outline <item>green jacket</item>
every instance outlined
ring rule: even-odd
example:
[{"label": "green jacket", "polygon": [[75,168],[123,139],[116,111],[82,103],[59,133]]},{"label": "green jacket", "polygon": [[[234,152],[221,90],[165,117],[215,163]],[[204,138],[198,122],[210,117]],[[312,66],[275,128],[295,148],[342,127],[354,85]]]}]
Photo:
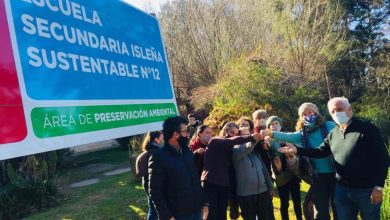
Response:
[{"label": "green jacket", "polygon": [[[276,172],[273,166],[273,172],[275,176],[276,183],[278,187],[286,185],[294,176],[294,175],[291,171],[287,169],[283,170],[280,172]],[[277,151],[281,146],[279,142],[272,140],[268,143],[270,144],[269,153],[272,162],[276,157],[280,157],[281,159],[282,154]]]}]

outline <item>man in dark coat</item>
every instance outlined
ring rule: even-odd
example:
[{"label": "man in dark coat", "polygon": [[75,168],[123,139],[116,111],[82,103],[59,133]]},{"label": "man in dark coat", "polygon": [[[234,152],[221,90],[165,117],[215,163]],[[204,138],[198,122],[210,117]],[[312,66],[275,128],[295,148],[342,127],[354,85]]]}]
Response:
[{"label": "man in dark coat", "polygon": [[188,149],[188,133],[186,127],[186,120],[179,116],[171,117],[164,121],[163,128],[165,143],[164,147],[153,154],[149,161],[149,192],[154,203],[160,220],[173,220],[188,219],[195,220],[206,219],[208,214],[208,204],[206,195],[201,186],[197,170],[195,166],[193,153]]}]

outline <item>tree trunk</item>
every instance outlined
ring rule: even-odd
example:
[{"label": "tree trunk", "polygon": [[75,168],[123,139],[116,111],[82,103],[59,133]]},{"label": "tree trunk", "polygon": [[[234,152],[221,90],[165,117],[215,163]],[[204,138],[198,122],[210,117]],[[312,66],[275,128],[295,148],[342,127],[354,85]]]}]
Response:
[{"label": "tree trunk", "polygon": [[327,71],[327,70],[326,66],[324,69],[324,73],[326,82],[327,89],[329,100],[332,98],[331,90],[330,86],[330,82]]}]

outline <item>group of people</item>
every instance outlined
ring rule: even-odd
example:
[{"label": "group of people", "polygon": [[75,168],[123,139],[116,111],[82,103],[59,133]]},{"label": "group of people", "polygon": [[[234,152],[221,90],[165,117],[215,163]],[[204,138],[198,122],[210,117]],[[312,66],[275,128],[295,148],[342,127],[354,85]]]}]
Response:
[{"label": "group of people", "polygon": [[[383,189],[390,161],[389,154],[378,128],[372,124],[354,117],[348,99],[339,96],[328,101],[328,109],[333,121],[326,121],[314,103],[303,103],[298,110],[299,117],[297,121],[295,132],[286,132],[283,128],[283,120],[277,116],[269,116],[265,110],[256,110],[251,117],[242,117],[236,122],[225,122],[218,136],[212,137],[213,132],[210,127],[196,120],[193,114],[188,115],[188,126],[185,118],[178,116],[167,118],[164,122],[162,131],[151,132],[146,136],[143,146],[144,152],[136,158],[137,174],[143,178],[143,182],[148,198],[149,211],[147,219],[174,220],[198,220],[202,219],[217,220],[227,219],[227,210],[229,205],[230,219],[237,219],[241,215],[244,220],[274,219],[273,197],[275,183],[281,203],[280,214],[283,220],[289,219],[288,211],[290,195],[293,202],[296,219],[302,219],[303,212],[307,220],[313,214],[309,204],[313,203],[316,211],[315,219],[330,219],[332,213],[333,219],[348,220],[356,220],[358,213],[365,220],[380,218],[380,206],[383,199]],[[302,208],[300,190],[301,179],[310,184],[310,188]]]}]

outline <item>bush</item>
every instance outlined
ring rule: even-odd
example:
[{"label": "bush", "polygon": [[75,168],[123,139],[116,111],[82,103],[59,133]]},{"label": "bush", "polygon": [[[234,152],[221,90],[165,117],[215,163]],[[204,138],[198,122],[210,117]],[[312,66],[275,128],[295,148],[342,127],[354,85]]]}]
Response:
[{"label": "bush", "polygon": [[260,108],[266,109],[270,115],[277,115],[284,120],[284,127],[288,130],[294,130],[296,120],[298,116],[297,111],[299,106],[304,102],[312,102],[318,105],[321,109],[325,109],[325,98],[321,96],[318,88],[304,86],[294,87],[293,84],[286,80],[285,74],[281,69],[261,63],[255,62],[247,62],[243,57],[226,65],[225,76],[217,84],[213,86],[213,94],[208,102],[204,100],[200,103],[213,103],[213,107],[211,112],[205,123],[215,129],[219,127],[225,120],[234,121],[243,115],[251,117],[252,112]]},{"label": "bush", "polygon": [[[384,196],[384,198],[381,209],[381,219],[390,219],[390,168],[389,170],[385,187]],[[390,140],[389,142],[389,147],[390,145]]]},{"label": "bush", "polygon": [[65,158],[69,151],[63,150],[59,151],[55,151],[34,155],[3,161],[1,161],[1,174],[0,203],[0,219],[11,219],[20,218],[38,210],[42,210],[52,206],[59,202],[59,195],[57,185],[57,176],[58,168],[60,165],[65,163]]},{"label": "bush", "polygon": [[368,98],[363,97],[361,101],[356,104],[356,108],[358,112],[357,115],[358,116],[362,118],[366,119],[373,123],[380,128],[385,139],[385,140],[389,138],[390,138],[390,109],[388,109],[384,106],[383,106],[378,102],[373,99],[369,101]]}]

